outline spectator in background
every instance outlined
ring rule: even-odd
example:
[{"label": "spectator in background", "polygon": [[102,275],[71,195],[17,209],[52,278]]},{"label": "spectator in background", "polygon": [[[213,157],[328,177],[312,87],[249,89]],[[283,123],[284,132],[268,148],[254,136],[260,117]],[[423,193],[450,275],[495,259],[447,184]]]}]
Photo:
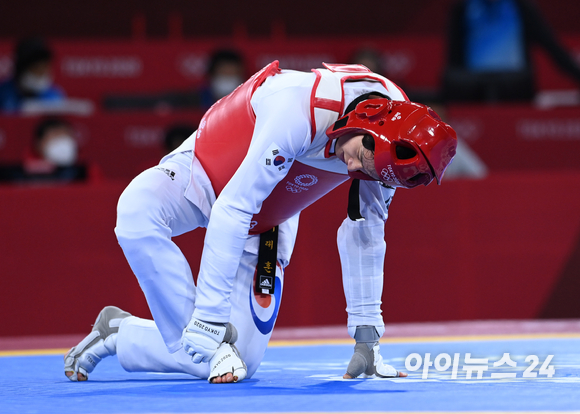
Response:
[{"label": "spectator in background", "polygon": [[103,106],[108,110],[153,110],[163,112],[179,109],[199,109],[205,111],[217,101],[231,92],[246,80],[244,62],[241,54],[233,50],[219,49],[211,55],[206,74],[207,79],[205,85],[187,90],[168,91],[161,93],[120,94],[106,95],[103,100]]},{"label": "spectator in background", "polygon": [[542,46],[558,66],[580,84],[580,69],[573,59],[559,43],[536,6],[527,0],[461,0],[451,10],[448,38],[448,60],[443,82],[443,96],[446,101],[485,101],[489,102],[506,101],[531,101],[535,94],[534,72],[531,57],[531,46],[536,44]]},{"label": "spectator in background", "polygon": [[36,38],[30,38],[19,41],[14,52],[14,67],[12,76],[0,84],[0,111],[6,113],[16,113],[20,111],[25,103],[30,101],[59,102],[63,100],[65,96],[64,91],[53,83],[52,68],[52,51],[42,39]]},{"label": "spectator in background", "polygon": [[41,121],[36,127],[32,145],[24,156],[23,163],[15,165],[0,167],[0,181],[18,183],[63,183],[77,181],[95,181],[100,175],[95,166],[88,166],[79,162],[78,157],[78,144],[74,137],[75,133],[71,125],[65,120],[58,118],[48,118]]},{"label": "spectator in background", "polygon": [[176,123],[169,126],[162,132],[159,149],[160,150],[159,154],[139,164],[135,170],[137,174],[146,169],[156,166],[162,157],[169,154],[179,147],[181,144],[195,132],[196,128],[192,125],[185,123]]},{"label": "spectator in background", "polygon": [[232,92],[236,88],[246,80],[244,61],[241,54],[234,50],[226,49],[218,49],[211,55],[207,71],[208,84],[201,90],[201,106],[206,110],[218,100]]},{"label": "spectator in background", "polygon": [[178,148],[181,144],[195,132],[196,128],[192,126],[184,124],[177,124],[170,127],[166,132],[164,139],[164,146],[165,154],[169,154],[174,150]]}]

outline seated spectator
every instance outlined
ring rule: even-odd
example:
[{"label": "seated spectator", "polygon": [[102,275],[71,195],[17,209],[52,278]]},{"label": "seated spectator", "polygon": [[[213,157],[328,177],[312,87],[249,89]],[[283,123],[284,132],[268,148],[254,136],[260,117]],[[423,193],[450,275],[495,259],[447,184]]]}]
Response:
[{"label": "seated spectator", "polygon": [[78,146],[74,136],[74,130],[68,122],[58,118],[49,118],[42,121],[37,125],[32,145],[24,156],[23,162],[19,164],[0,167],[0,181],[16,183],[64,183],[76,181],[97,181],[100,177],[100,173],[96,167],[80,163],[78,159]]},{"label": "seated spectator", "polygon": [[175,150],[188,138],[195,132],[196,127],[187,123],[176,123],[167,127],[160,138],[160,146],[158,155],[152,157],[140,163],[136,166],[135,175],[144,170],[158,165],[161,158]]},{"label": "seated spectator", "polygon": [[234,50],[222,49],[214,52],[211,56],[207,71],[207,85],[202,89],[201,98],[201,103],[204,110],[208,109],[212,105],[218,100],[230,93],[246,80],[244,62],[242,56]]},{"label": "seated spectator", "polygon": [[25,104],[31,102],[56,103],[62,101],[65,96],[64,91],[53,83],[52,68],[52,52],[42,39],[35,38],[21,40],[17,45],[14,52],[14,68],[11,77],[0,84],[0,112],[9,113],[18,113]]},{"label": "seated spectator", "polygon": [[197,109],[205,111],[218,100],[231,92],[238,86],[246,80],[244,62],[242,56],[236,51],[223,49],[219,49],[212,54],[209,61],[206,77],[206,83],[199,88],[186,91],[169,91],[161,93],[128,94],[104,96],[103,105],[107,110],[158,110],[165,111],[173,109]]},{"label": "seated spectator", "polygon": [[535,95],[534,69],[531,58],[531,46],[536,45],[542,46],[558,66],[580,84],[580,69],[573,59],[559,43],[541,14],[529,0],[462,0],[453,7],[450,17],[448,40],[448,60],[443,81],[443,96],[446,101],[483,101],[487,102],[510,101],[531,101]]}]

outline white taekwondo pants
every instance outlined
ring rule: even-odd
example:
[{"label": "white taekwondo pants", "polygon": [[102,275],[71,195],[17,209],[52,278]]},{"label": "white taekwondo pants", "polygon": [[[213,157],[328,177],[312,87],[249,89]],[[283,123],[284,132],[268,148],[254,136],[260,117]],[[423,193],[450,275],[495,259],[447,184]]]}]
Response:
[{"label": "white taekwondo pants", "polygon": [[[190,357],[182,350],[180,342],[182,332],[190,320],[195,306],[196,288],[189,265],[184,256],[172,238],[200,227],[207,227],[208,219],[199,208],[185,197],[185,192],[190,180],[193,151],[177,151],[163,159],[159,165],[143,172],[132,181],[120,197],[115,232],[120,245],[144,293],[153,317],[154,321],[133,317],[126,318],[121,324],[117,338],[117,353],[119,361],[126,371],[136,371],[187,373],[203,378],[209,377],[208,363],[192,364]],[[283,273],[295,241],[298,220],[298,215],[280,226],[279,243],[289,247],[283,257],[279,257],[276,273],[276,290],[274,295],[255,295],[253,289],[253,281],[257,263],[257,249],[259,236],[249,236],[234,283],[231,299],[232,307],[231,322],[238,330],[237,347],[248,368],[248,377],[252,376],[262,361],[279,309],[284,278]]]}]

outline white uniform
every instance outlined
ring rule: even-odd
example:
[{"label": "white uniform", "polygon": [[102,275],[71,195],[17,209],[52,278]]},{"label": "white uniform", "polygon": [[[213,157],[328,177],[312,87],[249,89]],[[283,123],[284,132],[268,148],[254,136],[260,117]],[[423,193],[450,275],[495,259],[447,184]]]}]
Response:
[{"label": "white uniform", "polygon": [[[269,78],[252,94],[251,105],[257,118],[248,153],[234,175],[216,199],[210,180],[195,155],[196,132],[157,166],[145,171],[133,180],[119,199],[116,236],[145,294],[155,322],[132,317],[125,319],[121,325],[117,340],[117,352],[121,366],[130,371],[184,372],[207,378],[208,364],[193,364],[181,348],[180,342],[183,330],[192,317],[211,322],[232,322],[240,334],[236,345],[248,367],[249,378],[261,363],[277,315],[284,279],[284,269],[288,265],[295,241],[299,214],[280,224],[278,240],[277,288],[274,295],[254,295],[252,285],[256,267],[259,236],[248,236],[252,219],[277,184],[284,180],[293,163],[298,162],[317,169],[347,175],[347,166],[334,156],[323,155],[329,139],[323,132],[336,121],[339,114],[316,109],[316,133],[312,135],[311,96],[318,77],[313,73],[284,71]],[[382,336],[384,328],[380,310],[385,250],[384,222],[387,218],[389,201],[395,192],[372,181],[360,181],[361,213],[366,221],[345,220],[338,231],[338,245],[341,259],[350,333],[359,325],[374,325]],[[328,80],[331,89],[337,85],[345,107],[358,96],[377,90],[395,100],[405,100],[405,96],[394,84],[363,80],[347,82],[340,88],[340,75],[323,70],[321,86]],[[185,258],[171,238],[198,227],[207,227],[197,289]],[[306,177],[306,182],[296,181],[287,185],[288,191],[306,191],[316,177]],[[273,150],[276,162],[265,162]]]}]

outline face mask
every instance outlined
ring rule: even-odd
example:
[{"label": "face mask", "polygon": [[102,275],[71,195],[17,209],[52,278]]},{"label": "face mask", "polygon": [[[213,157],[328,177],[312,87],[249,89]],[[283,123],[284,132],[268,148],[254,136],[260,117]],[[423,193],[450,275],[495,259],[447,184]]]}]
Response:
[{"label": "face mask", "polygon": [[241,78],[237,76],[224,76],[218,75],[211,80],[211,89],[213,94],[215,98],[219,99],[227,95],[235,90],[242,82]]},{"label": "face mask", "polygon": [[39,76],[29,72],[23,74],[20,80],[20,86],[26,91],[35,93],[39,94],[44,92],[48,90],[52,84],[52,77],[47,75]]},{"label": "face mask", "polygon": [[52,139],[44,148],[43,153],[44,158],[58,166],[71,166],[76,162],[77,156],[77,146],[76,142],[72,137],[65,135],[60,135]]}]

